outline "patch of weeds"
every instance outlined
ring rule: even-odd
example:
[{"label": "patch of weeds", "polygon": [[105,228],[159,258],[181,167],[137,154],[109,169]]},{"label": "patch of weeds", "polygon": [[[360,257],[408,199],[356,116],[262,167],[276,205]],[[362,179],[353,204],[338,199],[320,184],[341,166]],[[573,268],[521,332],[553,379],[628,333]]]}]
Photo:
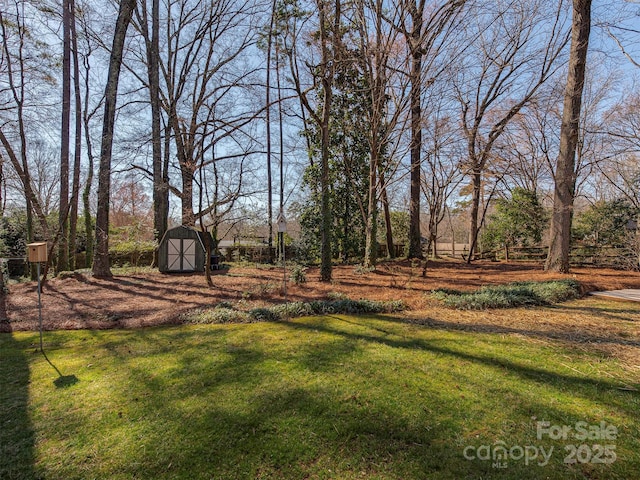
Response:
[{"label": "patch of weeds", "polygon": [[232,303],[232,302],[224,300],[225,301],[221,301],[215,305],[214,309],[227,309],[231,310],[235,309]]},{"label": "patch of weeds", "polygon": [[340,292],[336,292],[332,291],[327,294],[327,298],[330,300],[345,300],[349,297],[345,294]]},{"label": "patch of weeds", "polygon": [[393,313],[406,310],[406,304],[401,301],[393,301],[353,300],[346,298],[337,300],[316,301],[308,303],[302,302],[295,302],[265,307],[254,308],[246,311],[225,307],[218,305],[212,309],[198,309],[190,311],[182,316],[182,320],[186,323],[202,324],[207,323],[215,324],[228,323],[247,323],[265,321],[275,321],[304,316],[331,314],[362,314]]},{"label": "patch of weeds", "polygon": [[183,315],[182,319],[185,323],[200,324],[215,324],[238,323],[252,323],[252,318],[249,313],[231,308],[227,308],[216,306],[216,308],[210,309],[199,309],[190,311]]},{"label": "patch of weeds", "polygon": [[397,266],[392,266],[388,269],[392,275],[390,279],[390,288],[401,289],[408,289],[411,283],[417,276],[417,269],[420,265],[420,262],[416,260],[412,260],[410,266],[409,272],[405,276],[402,272],[402,269]]},{"label": "patch of weeds", "polygon": [[280,316],[270,308],[259,307],[261,308],[255,308],[249,311],[248,314],[253,320],[258,321],[275,321],[280,319]]},{"label": "patch of weeds", "polygon": [[580,297],[579,283],[574,280],[558,280],[543,282],[517,282],[504,285],[484,287],[474,292],[462,292],[450,289],[440,289],[432,291],[432,296],[441,302],[446,306],[463,310],[480,310],[490,308],[512,308],[525,306],[540,306],[561,302]]},{"label": "patch of weeds", "polygon": [[157,273],[157,269],[149,266],[142,266],[130,265],[127,261],[121,266],[115,266],[111,269],[113,274],[119,276],[125,276],[145,274],[152,274]]},{"label": "patch of weeds", "polygon": [[306,278],[306,274],[307,268],[301,265],[294,265],[291,271],[290,278],[291,282],[296,285],[300,285],[307,282]]},{"label": "patch of weeds", "polygon": [[247,300],[249,299],[242,298],[236,302],[236,308],[241,310],[245,310],[249,308],[250,302]]},{"label": "patch of weeds", "polygon": [[278,289],[278,287],[275,283],[269,282],[262,282],[255,286],[250,289],[250,294],[262,295],[266,295],[272,293]]},{"label": "patch of weeds", "polygon": [[57,273],[56,278],[61,279],[66,279],[75,277],[75,275],[76,275],[74,271],[61,271]]},{"label": "patch of weeds", "polygon": [[365,275],[375,271],[375,267],[366,267],[360,264],[359,264],[354,267],[353,272],[354,274],[359,275]]},{"label": "patch of weeds", "polygon": [[313,311],[309,303],[301,302],[293,302],[272,306],[271,310],[279,316],[279,318],[290,318],[306,316],[313,315]]},{"label": "patch of weeds", "polygon": [[386,302],[370,300],[354,300],[346,298],[344,299],[321,301],[316,301],[309,303],[314,314],[343,314],[384,313],[393,313],[406,310],[407,306],[403,301],[390,301]]}]

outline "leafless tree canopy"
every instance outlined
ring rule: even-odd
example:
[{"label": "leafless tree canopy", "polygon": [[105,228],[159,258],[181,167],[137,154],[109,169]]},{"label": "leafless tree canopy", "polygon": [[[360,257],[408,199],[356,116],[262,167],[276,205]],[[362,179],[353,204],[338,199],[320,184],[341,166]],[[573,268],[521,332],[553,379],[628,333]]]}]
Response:
[{"label": "leafless tree canopy", "polygon": [[[82,251],[90,262],[96,245],[94,272],[109,274],[109,209],[118,203],[116,186],[127,180],[138,184],[151,200],[153,222],[147,222],[156,243],[172,223],[196,226],[214,233],[214,245],[224,234],[225,226],[252,223],[252,228],[268,227],[268,246],[272,245],[274,203],[296,222],[315,205],[315,231],[323,280],[329,280],[341,233],[333,209],[338,181],[352,184],[362,246],[360,258],[366,268],[375,268],[380,242],[391,256],[404,244],[410,257],[438,254],[438,244],[462,242],[469,262],[482,248],[481,235],[495,198],[507,198],[516,186],[537,193],[548,209],[556,196],[551,242],[558,236],[559,211],[570,212],[603,199],[623,198],[640,208],[638,193],[640,136],[639,97],[633,94],[640,64],[636,11],[627,3],[596,10],[587,18],[588,0],[355,0],[130,0],[99,5],[87,0],[39,1],[7,0],[0,9],[0,145],[2,212],[26,211],[26,241],[58,238],[57,269],[75,268],[75,254]],[[346,132],[345,111],[358,111],[361,133]],[[583,79],[579,78],[575,57],[578,45],[587,64]],[[408,233],[393,223],[398,214],[407,215]],[[576,12],[582,12],[582,37],[576,38]],[[336,179],[336,172],[349,172],[349,179]],[[571,241],[562,233],[563,249]],[[282,167],[272,173],[273,159]]]}]

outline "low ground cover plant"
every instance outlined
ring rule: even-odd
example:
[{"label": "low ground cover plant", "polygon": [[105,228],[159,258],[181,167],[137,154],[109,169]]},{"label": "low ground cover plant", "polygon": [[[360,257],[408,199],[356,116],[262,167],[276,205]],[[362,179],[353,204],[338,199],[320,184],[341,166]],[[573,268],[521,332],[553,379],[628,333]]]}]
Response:
[{"label": "low ground cover plant", "polygon": [[449,289],[437,289],[432,292],[432,296],[448,307],[466,310],[478,310],[490,308],[512,308],[524,306],[536,306],[553,304],[580,297],[580,288],[579,283],[573,280],[555,280],[543,282],[517,282],[504,285],[487,286],[472,292],[465,292]]},{"label": "low ground cover plant", "polygon": [[363,299],[355,300],[342,297],[319,301],[307,302],[292,302],[274,305],[269,307],[262,307],[245,310],[238,309],[228,302],[224,302],[210,309],[198,309],[185,313],[182,318],[185,323],[202,324],[249,323],[264,321],[277,321],[292,318],[307,316],[331,314],[364,314],[395,313],[408,309],[403,301],[376,301]]}]

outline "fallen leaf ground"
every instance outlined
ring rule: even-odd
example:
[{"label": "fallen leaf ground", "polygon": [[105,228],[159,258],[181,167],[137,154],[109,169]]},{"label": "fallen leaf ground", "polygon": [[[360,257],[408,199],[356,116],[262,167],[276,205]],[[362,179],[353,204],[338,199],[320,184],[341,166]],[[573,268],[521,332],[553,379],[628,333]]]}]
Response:
[{"label": "fallen leaf ground", "polygon": [[[537,263],[478,263],[471,265],[450,261],[430,262],[426,278],[421,277],[422,266],[405,260],[381,263],[375,271],[363,273],[353,266],[343,265],[334,267],[332,283],[319,282],[318,269],[310,268],[306,273],[307,282],[297,285],[287,282],[286,297],[283,287],[283,272],[281,268],[256,265],[232,266],[228,269],[213,272],[213,288],[207,287],[203,274],[163,274],[147,271],[108,278],[96,278],[86,274],[77,274],[70,278],[48,280],[42,292],[44,330],[75,329],[131,328],[181,323],[181,315],[192,309],[211,307],[224,300],[246,308],[290,301],[308,301],[327,298],[331,293],[347,295],[351,299],[402,300],[409,304],[411,317],[425,318],[434,304],[427,293],[436,288],[476,289],[486,285],[502,284],[516,281],[547,280],[562,278],[573,278],[580,282],[584,292],[626,288],[640,288],[640,273],[614,270],[578,268],[568,275],[545,273]],[[6,320],[0,322],[0,331],[35,330],[38,324],[37,283],[12,284],[6,303]],[[509,321],[510,315],[497,312],[486,320],[491,324],[495,318],[501,318],[499,325]],[[460,322],[464,315],[450,312]]]}]

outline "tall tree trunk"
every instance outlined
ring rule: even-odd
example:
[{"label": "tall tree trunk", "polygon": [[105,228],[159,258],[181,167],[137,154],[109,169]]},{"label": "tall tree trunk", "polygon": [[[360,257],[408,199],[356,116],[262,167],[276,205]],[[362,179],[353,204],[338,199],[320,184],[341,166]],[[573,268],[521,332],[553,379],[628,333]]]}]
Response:
[{"label": "tall tree trunk", "polygon": [[90,147],[88,145],[88,156],[87,177],[82,196],[83,204],[83,210],[84,226],[86,238],[85,263],[85,268],[90,268],[93,260],[94,244],[94,240],[93,223],[91,213],[90,197],[94,173],[94,161],[93,154]]},{"label": "tall tree trunk", "polygon": [[279,189],[279,210],[284,216],[284,129],[283,125],[284,125],[282,101],[283,101],[280,71],[280,52],[277,43],[276,45],[276,84],[278,99],[278,115],[279,137],[279,178],[280,182]]},{"label": "tall tree trunk", "polygon": [[410,185],[408,258],[422,258],[421,232],[420,219],[421,221],[420,203],[421,165],[422,129],[421,97],[422,81],[422,60],[421,39],[423,27],[422,10],[415,4],[411,4],[412,28],[410,39],[410,47],[412,56],[410,101],[411,121],[410,166]]},{"label": "tall tree trunk", "polygon": [[72,49],[74,98],[75,116],[74,158],[71,201],[69,224],[69,266],[71,270],[76,270],[77,230],[78,215],[80,180],[81,158],[82,142],[82,110],[79,69],[79,59],[77,41],[76,21],[75,14],[75,0],[70,0],[71,16],[70,22]]},{"label": "tall tree trunk", "polygon": [[381,165],[379,168],[379,175],[381,187],[381,201],[383,209],[387,249],[389,258],[396,258],[391,218],[390,206],[387,191],[383,170]]},{"label": "tall tree trunk", "polygon": [[331,85],[329,79],[323,79],[323,86],[324,90],[323,101],[323,111],[321,129],[322,142],[321,155],[321,269],[320,276],[322,282],[330,282],[332,275],[332,215],[330,203],[329,174],[329,125],[331,98]]},{"label": "tall tree trunk", "polygon": [[571,233],[571,226],[576,179],[575,164],[575,154],[579,131],[579,124],[591,22],[591,0],[574,0],[569,67],[565,92],[561,130],[559,154],[557,160],[555,176],[554,204],[551,222],[551,242],[544,270],[563,272],[569,272],[569,260]]},{"label": "tall tree trunk", "polygon": [[[339,40],[334,39],[333,56],[331,59],[328,44],[330,40],[327,30],[326,0],[317,0],[319,11],[320,37],[322,56],[322,87],[323,91],[322,108],[322,114],[320,123],[321,137],[321,257],[320,279],[324,282],[330,282],[332,275],[332,214],[330,202],[329,159],[330,136],[329,125],[331,114],[333,79],[333,74],[335,70],[336,55],[335,51],[338,47]],[[335,0],[334,24],[333,35],[339,38],[340,7],[340,0]],[[328,65],[332,63],[332,68]]]},{"label": "tall tree trunk", "polygon": [[[387,54],[382,46],[384,43],[382,25],[383,7],[382,0],[375,0],[375,34],[374,38],[375,46],[373,53],[373,63],[365,62],[366,70],[372,86],[370,91],[371,102],[369,148],[370,152],[368,204],[368,211],[366,225],[366,239],[364,265],[367,268],[375,268],[378,255],[377,226],[378,210],[378,173],[383,174],[383,167],[381,163],[384,150],[385,139],[383,131],[385,116],[385,107],[387,100],[385,89],[386,79],[386,60]],[[368,48],[362,50],[367,53]],[[363,12],[360,16],[365,17]],[[384,186],[381,180],[380,185]]]},{"label": "tall tree trunk", "polygon": [[476,252],[479,233],[480,228],[479,223],[480,202],[482,194],[482,169],[485,167],[481,167],[478,169],[474,169],[472,173],[472,197],[470,217],[469,240],[469,249],[468,256],[466,260],[467,265],[471,263]]},{"label": "tall tree trunk", "polygon": [[181,194],[181,218],[182,224],[186,226],[195,227],[195,219],[196,221],[193,205],[193,192],[194,174],[191,165],[181,161],[180,169],[181,168],[182,189]]},{"label": "tall tree trunk", "polygon": [[[6,301],[6,291],[4,275],[3,266],[0,262],[0,321],[7,320]],[[2,219],[4,212],[4,208],[2,192],[2,188],[4,181],[4,174],[3,167],[4,159],[0,155],[0,220]]]},{"label": "tall tree trunk", "polygon": [[87,176],[82,194],[83,208],[84,226],[86,238],[85,263],[85,268],[90,268],[93,262],[94,242],[93,220],[92,222],[90,198],[94,174],[94,163],[93,145],[89,129],[90,115],[88,110],[90,90],[89,85],[90,62],[86,61],[85,66],[84,104],[83,119],[84,130],[88,161],[87,170]]},{"label": "tall tree trunk", "polygon": [[[147,56],[151,113],[152,141],[153,204],[154,218],[154,238],[158,244],[168,228],[168,186],[165,181],[165,175],[163,168],[161,122],[160,86],[159,75],[159,32],[160,28],[159,17],[159,0],[153,0],[151,16],[151,36],[147,51]],[[146,29],[148,24],[145,18],[144,24]]]},{"label": "tall tree trunk", "polygon": [[271,132],[271,59],[273,30],[276,13],[276,0],[273,0],[270,22],[267,40],[266,88],[266,113],[266,147],[267,187],[268,197],[267,201],[268,241],[268,250],[269,262],[273,264],[273,196],[272,173],[272,166],[271,157],[272,153]]},{"label": "tall tree trunk", "polygon": [[368,208],[365,229],[366,236],[365,245],[365,252],[363,266],[366,268],[375,268],[378,250],[377,237],[377,214],[378,210],[377,199],[377,171],[379,160],[377,153],[377,142],[376,125],[372,125],[372,135],[369,171],[369,184],[367,204]]},{"label": "tall tree trunk", "polygon": [[98,177],[98,204],[96,222],[96,243],[95,256],[93,264],[93,275],[99,277],[112,277],[109,261],[109,220],[111,165],[113,141],[118,85],[126,34],[132,15],[136,0],[121,0],[113,38],[107,81],[105,89],[105,103],[99,172]]},{"label": "tall tree trunk", "polygon": [[63,51],[62,72],[62,105],[61,128],[60,169],[59,210],[58,216],[60,233],[58,248],[57,271],[69,270],[68,253],[69,249],[68,240],[68,216],[69,194],[69,166],[70,144],[70,120],[71,98],[71,43],[70,39],[71,7],[70,0],[62,0]]}]

